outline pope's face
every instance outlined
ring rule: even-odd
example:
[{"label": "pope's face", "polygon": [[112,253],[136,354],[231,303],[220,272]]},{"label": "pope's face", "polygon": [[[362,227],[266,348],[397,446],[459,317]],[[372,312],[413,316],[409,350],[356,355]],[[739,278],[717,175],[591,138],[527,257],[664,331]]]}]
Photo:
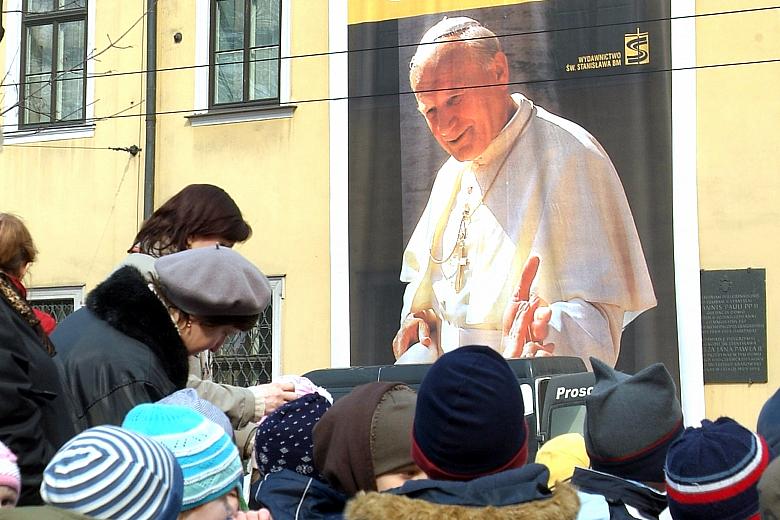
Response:
[{"label": "pope's face", "polygon": [[[418,110],[425,118],[431,132],[443,149],[459,161],[471,160],[480,155],[500,132],[511,115],[511,99],[508,94],[508,74],[506,56],[500,52],[486,63],[461,43],[441,43],[419,64],[419,74],[413,74],[412,87],[417,93]],[[474,88],[485,85],[495,85],[490,87]]]}]

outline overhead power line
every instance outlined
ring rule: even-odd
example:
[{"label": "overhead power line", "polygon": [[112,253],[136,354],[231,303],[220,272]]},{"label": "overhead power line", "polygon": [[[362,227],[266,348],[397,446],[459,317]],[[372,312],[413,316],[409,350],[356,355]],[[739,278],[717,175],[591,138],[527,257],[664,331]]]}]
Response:
[{"label": "overhead power line", "polygon": [[[566,82],[597,78],[602,79],[627,76],[644,75],[682,71],[715,69],[729,67],[780,63],[780,58],[738,62],[733,62],[685,67],[674,67],[644,71],[635,71],[604,74],[595,74],[586,76],[520,81],[495,84],[487,84],[458,88],[458,90],[479,89],[505,85],[512,86],[530,85],[557,82]],[[351,100],[408,95],[449,90],[453,90],[448,88],[437,89],[413,90],[382,93],[378,93],[292,100],[283,105],[294,105],[323,102]],[[146,117],[146,113],[140,114],[117,114],[106,116],[97,116],[75,123],[79,125],[90,124],[103,120],[138,117]],[[196,110],[192,108],[165,110],[155,112],[154,115],[194,114]],[[13,124],[6,124],[1,127],[17,127]]]},{"label": "overhead power line", "polygon": [[[553,33],[604,28],[628,25],[653,23],[739,14],[764,12],[780,10],[780,5],[705,13],[672,17],[661,17],[636,20],[629,20],[583,26],[571,26],[559,28],[523,31],[496,35],[498,39]],[[399,49],[420,46],[419,43],[402,44],[333,51],[327,51],[281,56],[277,58],[261,58],[246,60],[250,63],[255,63],[282,60],[280,61],[322,57],[327,57],[335,55],[360,53]],[[97,79],[121,76],[144,74],[151,70],[155,72],[172,72],[211,67],[209,63],[196,64],[125,71],[94,73],[86,76],[87,79]],[[245,63],[244,60],[221,62],[219,66]],[[0,83],[0,87],[7,87],[20,86],[19,81],[10,83]],[[492,37],[476,37],[457,41],[470,41],[484,39]],[[27,81],[25,84],[46,83],[51,80]],[[441,42],[432,42],[424,45],[435,44]],[[95,57],[88,56],[86,61]],[[131,29],[139,22],[137,20]]]}]

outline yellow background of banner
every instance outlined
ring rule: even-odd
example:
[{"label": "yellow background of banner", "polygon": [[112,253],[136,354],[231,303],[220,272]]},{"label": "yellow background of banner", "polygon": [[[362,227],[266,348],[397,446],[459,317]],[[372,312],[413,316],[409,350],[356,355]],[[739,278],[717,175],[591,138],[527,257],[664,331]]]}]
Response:
[{"label": "yellow background of banner", "polygon": [[543,0],[403,0],[348,0],[348,24],[354,24],[395,19],[434,13],[497,6],[543,1]]}]

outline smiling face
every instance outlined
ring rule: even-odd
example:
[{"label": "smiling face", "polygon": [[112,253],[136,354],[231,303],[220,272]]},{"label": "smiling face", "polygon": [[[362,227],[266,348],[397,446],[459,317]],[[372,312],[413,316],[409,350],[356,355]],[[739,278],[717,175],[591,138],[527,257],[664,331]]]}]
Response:
[{"label": "smiling face", "polygon": [[416,94],[418,109],[424,117],[433,135],[444,150],[460,161],[472,160],[481,154],[500,132],[512,116],[515,106],[508,92],[508,63],[505,55],[499,51],[491,59],[480,56],[463,42],[447,41],[433,45],[411,73],[411,85]]}]

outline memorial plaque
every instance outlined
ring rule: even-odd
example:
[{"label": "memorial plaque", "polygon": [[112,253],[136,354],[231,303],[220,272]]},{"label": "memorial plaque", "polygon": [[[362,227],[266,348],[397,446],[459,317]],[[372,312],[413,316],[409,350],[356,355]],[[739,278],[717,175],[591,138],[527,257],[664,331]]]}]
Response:
[{"label": "memorial plaque", "polygon": [[701,271],[702,340],[704,383],[767,383],[766,310],[765,269],[724,270]]}]

